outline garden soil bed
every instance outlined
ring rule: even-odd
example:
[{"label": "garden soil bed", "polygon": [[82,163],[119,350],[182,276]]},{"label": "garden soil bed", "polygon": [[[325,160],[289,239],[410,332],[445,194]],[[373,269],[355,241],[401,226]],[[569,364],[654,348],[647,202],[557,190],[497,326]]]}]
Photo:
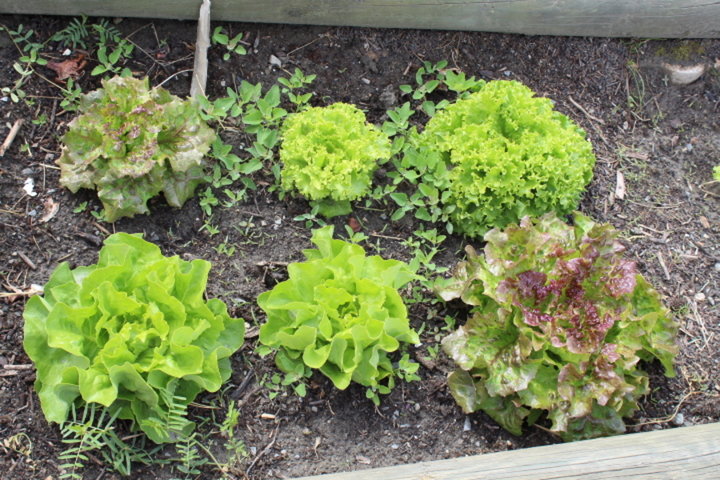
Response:
[{"label": "garden soil bed", "polygon": [[[369,121],[382,124],[385,111],[404,102],[396,86],[412,81],[423,60],[448,60],[449,66],[484,79],[517,79],[548,98],[586,130],[598,156],[594,177],[579,210],[620,229],[629,256],[659,291],[681,325],[677,378],[666,379],[657,364],[646,365],[652,389],[628,424],[630,433],[720,421],[720,185],[712,182],[712,167],[720,162],[720,41],[651,41],[521,36],[477,33],[231,24],[232,33],[245,32],[249,53],[225,62],[216,46],[210,50],[208,94],[212,99],[243,79],[270,85],[286,70],[316,73],[314,105],[351,101],[366,111]],[[305,399],[262,387],[276,370],[271,357],[256,356],[257,328],[264,316],[254,303],[256,296],[286,278],[285,264],[302,259],[301,249],[309,247],[310,230],[293,218],[308,211],[305,201],[279,198],[267,188],[274,182],[268,171],[254,175],[259,188],[239,205],[217,209],[212,222],[221,231],[213,236],[202,228],[206,220],[195,199],[178,210],[153,201],[151,215],[100,225],[89,212],[100,207],[91,191],[74,195],[59,186],[55,162],[61,149],[58,141],[73,113],[62,112],[58,88],[35,75],[25,88],[35,105],[0,101],[0,142],[18,118],[26,120],[8,152],[0,160],[0,281],[4,293],[44,284],[60,260],[81,266],[95,262],[102,239],[113,231],[142,232],[168,255],[207,259],[213,263],[207,295],[225,299],[234,315],[244,317],[251,327],[244,348],[233,357],[234,374],[223,392],[201,395],[190,410],[196,420],[212,418],[199,427],[200,438],[222,463],[225,440],[217,433],[230,401],[241,408],[236,435],[244,441],[248,455],[221,473],[208,462],[194,478],[284,478],[400,464],[544,445],[559,441],[540,427],[528,428],[522,437],[511,436],[482,413],[465,417],[449,394],[444,381],[451,365],[441,352],[435,359],[428,350],[444,335],[445,314],[464,315],[441,304],[410,306],[412,326],[419,329],[424,322],[423,346],[411,349],[411,355],[422,361],[421,381],[399,385],[376,409],[359,386],[337,392],[324,377],[314,377]],[[57,426],[46,423],[33,388],[34,370],[4,367],[30,363],[22,348],[24,297],[2,297],[0,311],[0,477],[19,480],[59,478],[57,455],[64,449]],[[138,75],[148,74],[153,86],[191,66],[196,23],[122,19],[115,25],[140,47],[127,66]],[[365,248],[386,257],[409,260],[409,250],[400,243],[415,230],[411,220],[388,221],[391,210],[356,208],[352,215],[370,239]],[[12,28],[21,23],[35,29],[43,40],[68,24],[68,18],[0,16],[0,22]],[[661,67],[662,62],[708,65],[708,71],[691,85],[672,85]],[[12,85],[17,75],[11,66],[19,55],[5,34],[0,33],[0,86]],[[184,477],[169,466],[138,466],[131,477],[140,479]],[[461,257],[465,239],[450,237],[438,263],[452,267]],[[163,85],[182,97],[189,91],[190,74],[183,72]],[[120,478],[91,459],[83,478]],[[247,140],[241,131],[227,130],[222,137],[240,150]],[[87,91],[99,86],[98,79],[87,74],[77,81]],[[60,208],[51,221],[41,221],[51,198]],[[36,196],[28,196],[22,188],[27,178],[34,179]],[[627,188],[622,200],[615,195],[619,173]],[[336,232],[343,232],[348,216],[335,218]],[[44,52],[58,59],[61,55],[51,41]],[[221,244],[236,247],[233,256],[222,252]],[[72,212],[82,201],[90,204],[84,212]],[[54,78],[52,71],[38,68],[43,77]],[[47,123],[32,124],[44,113]]]}]

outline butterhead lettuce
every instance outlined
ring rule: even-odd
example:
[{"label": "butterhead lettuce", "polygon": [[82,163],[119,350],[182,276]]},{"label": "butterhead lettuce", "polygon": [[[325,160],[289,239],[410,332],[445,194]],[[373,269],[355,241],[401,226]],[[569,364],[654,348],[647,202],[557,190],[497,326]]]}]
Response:
[{"label": "butterhead lettuce", "polygon": [[388,354],[399,349],[402,343],[419,343],[418,334],[410,328],[407,311],[398,290],[415,277],[406,263],[374,256],[367,257],[362,247],[332,238],[333,227],[329,226],[314,230],[311,240],[318,248],[303,251],[308,261],[289,264],[288,269],[289,279],[276,285],[273,289],[260,295],[256,301],[267,315],[267,322],[261,326],[259,339],[262,344],[276,350],[276,364],[282,371],[300,378],[305,374],[306,368],[318,370],[332,381],[337,388],[344,390],[353,381],[368,388],[368,396],[377,402],[377,393],[388,393],[394,387],[396,375],[414,374],[418,365],[403,359],[398,367],[394,367]]},{"label": "butterhead lettuce", "polygon": [[217,299],[203,300],[210,264],[202,260],[185,261],[176,256],[164,257],[157,246],[135,235],[117,233],[107,238],[97,264],[73,269],[66,262],[59,265],[44,288],[44,295],[31,297],[25,308],[24,347],[37,369],[36,388],[47,421],[62,423],[67,419],[71,406],[94,402],[119,413],[119,418],[131,420],[156,443],[175,441],[168,427],[170,402],[189,404],[201,391],[216,391],[230,376],[230,356],[242,346],[244,335],[244,320],[229,317],[225,304]]}]

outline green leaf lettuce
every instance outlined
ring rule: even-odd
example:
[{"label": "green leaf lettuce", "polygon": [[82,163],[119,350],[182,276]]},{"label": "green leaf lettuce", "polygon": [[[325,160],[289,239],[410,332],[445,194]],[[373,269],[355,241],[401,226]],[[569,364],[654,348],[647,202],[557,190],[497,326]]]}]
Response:
[{"label": "green leaf lettuce", "polygon": [[201,391],[216,391],[230,376],[229,357],[243,345],[245,321],[228,316],[226,305],[218,299],[203,300],[210,264],[202,260],[187,262],[177,257],[164,257],[158,247],[134,235],[119,233],[107,238],[96,265],[71,269],[66,262],[59,265],[44,288],[44,296],[34,296],[28,302],[24,312],[25,328],[24,348],[37,367],[36,387],[44,414],[50,422],[65,422],[73,402],[98,403],[119,414],[120,418],[133,420],[155,443],[173,441],[169,427],[169,398],[176,397],[188,405]]},{"label": "green leaf lettuce", "polygon": [[324,227],[313,232],[312,241],[318,248],[304,251],[307,261],[288,265],[289,278],[258,297],[258,305],[267,313],[267,322],[260,327],[260,342],[277,350],[276,361],[279,368],[287,373],[303,376],[306,368],[317,369],[333,381],[337,388],[344,389],[353,381],[367,387],[373,392],[387,393],[394,385],[394,379],[398,369],[394,368],[387,353],[399,350],[401,343],[419,343],[418,334],[410,328],[406,308],[397,290],[415,277],[407,265],[400,261],[383,259],[378,256],[367,257],[362,247],[332,238],[333,227]]},{"label": "green leaf lettuce", "polygon": [[591,179],[595,160],[591,145],[585,138],[585,132],[564,115],[554,110],[550,99],[536,97],[532,90],[517,81],[491,81],[479,90],[439,111],[428,123],[415,147],[408,150],[412,162],[429,157],[435,165],[437,154],[447,169],[437,186],[444,189],[442,205],[455,230],[472,237],[479,237],[493,227],[501,228],[526,216],[539,216],[548,212],[567,214],[577,207],[580,196]]}]

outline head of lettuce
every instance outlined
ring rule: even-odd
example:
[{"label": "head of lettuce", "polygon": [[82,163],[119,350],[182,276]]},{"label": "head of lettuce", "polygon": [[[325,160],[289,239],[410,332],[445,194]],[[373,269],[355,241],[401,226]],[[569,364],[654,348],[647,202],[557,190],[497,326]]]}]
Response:
[{"label": "head of lettuce", "polygon": [[[130,420],[156,444],[178,440],[177,419],[171,429],[172,412],[189,404],[201,391],[216,391],[230,376],[230,356],[241,347],[244,337],[244,320],[229,317],[226,305],[218,299],[203,299],[211,263],[201,260],[185,261],[176,256],[165,258],[157,246],[144,240],[138,235],[119,233],[107,237],[97,264],[73,269],[66,263],[60,263],[44,288],[44,295],[31,297],[25,308],[24,349],[37,367],[36,388],[44,414],[49,421],[63,423],[73,407],[91,403],[100,404],[119,418]],[[184,418],[180,433],[192,430],[193,423]]]}]

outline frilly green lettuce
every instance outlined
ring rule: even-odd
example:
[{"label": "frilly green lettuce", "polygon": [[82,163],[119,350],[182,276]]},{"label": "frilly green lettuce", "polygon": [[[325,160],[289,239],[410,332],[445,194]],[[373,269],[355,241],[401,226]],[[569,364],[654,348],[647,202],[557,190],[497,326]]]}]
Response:
[{"label": "frilly green lettuce", "polygon": [[675,343],[678,326],[661,303],[660,296],[637,271],[635,263],[622,258],[623,247],[616,241],[617,233],[611,226],[599,224],[576,212],[572,228],[550,213],[535,221],[526,218],[519,224],[487,232],[484,256],[479,256],[468,246],[468,260],[458,265],[454,277],[437,290],[444,300],[459,299],[474,307],[466,324],[443,340],[443,348],[459,367],[449,377],[450,391],[466,413],[483,410],[510,432],[519,435],[524,421],[531,423],[544,411],[552,424],[551,430],[567,441],[619,433],[625,430],[623,419],[637,410],[637,400],[648,391],[648,377],[637,365],[640,360],[659,359],[669,377],[674,375],[673,362],[678,349]]},{"label": "frilly green lettuce", "polygon": [[203,180],[203,159],[215,137],[214,131],[200,118],[197,106],[191,101],[185,101],[158,87],[150,89],[148,79],[116,77],[103,81],[103,88],[82,96],[79,109],[82,114],[70,122],[68,131],[63,137],[63,152],[57,162],[61,170],[60,183],[75,193],[81,188],[96,189],[105,210],[105,220],[112,222],[119,218],[148,213],[147,201],[162,192],[169,206],[181,207]]},{"label": "frilly green lettuce", "polygon": [[[158,247],[134,235],[119,233],[107,238],[96,265],[71,269],[66,262],[59,265],[44,288],[44,295],[31,297],[25,308],[24,348],[37,368],[36,389],[47,421],[61,423],[66,420],[72,405],[93,402],[108,408],[120,418],[132,420],[152,440],[159,443],[177,440],[169,428],[170,402],[188,404],[202,391],[216,391],[230,376],[230,356],[242,346],[244,335],[244,320],[229,317],[225,304],[217,299],[203,300],[210,264],[202,260],[187,262],[177,257],[164,257]],[[186,428],[193,425],[186,420]]]},{"label": "frilly green lettuce", "polygon": [[288,116],[283,126],[280,156],[282,163],[282,188],[286,191],[296,190],[310,200],[319,203],[321,213],[327,216],[350,212],[350,202],[369,193],[373,174],[380,160],[387,160],[390,156],[390,140],[378,128],[366,122],[364,113],[355,106],[343,103],[336,103],[326,107],[316,107]]},{"label": "frilly green lettuce", "polygon": [[564,115],[554,110],[552,102],[545,98],[537,98],[529,88],[516,81],[493,81],[487,83],[478,91],[438,112],[428,123],[418,142],[417,151],[426,150],[440,156],[448,170],[442,204],[455,230],[472,237],[479,237],[493,227],[501,228],[526,216],[537,216],[550,212],[566,214],[575,208],[586,185],[590,182],[595,161],[591,145],[585,138],[585,132]]}]

